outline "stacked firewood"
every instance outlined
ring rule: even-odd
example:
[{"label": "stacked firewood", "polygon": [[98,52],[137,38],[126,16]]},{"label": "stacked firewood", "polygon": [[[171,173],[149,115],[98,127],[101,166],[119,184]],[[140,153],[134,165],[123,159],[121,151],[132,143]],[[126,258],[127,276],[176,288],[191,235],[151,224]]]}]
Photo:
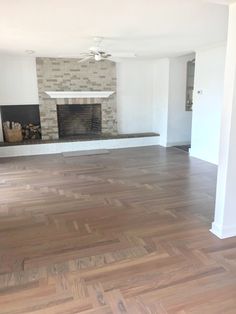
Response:
[{"label": "stacked firewood", "polygon": [[20,123],[16,122],[13,122],[7,121],[3,123],[4,136],[6,141],[9,142],[19,142],[23,140],[22,131],[22,127]]},{"label": "stacked firewood", "polygon": [[41,137],[41,129],[40,125],[28,124],[22,127],[22,133],[25,140],[32,139],[40,139]]},{"label": "stacked firewood", "polygon": [[3,127],[7,129],[16,129],[21,130],[22,128],[21,124],[17,122],[13,122],[7,121],[3,123]]},{"label": "stacked firewood", "polygon": [[4,134],[6,142],[19,142],[23,140],[40,139],[41,139],[41,129],[40,125],[35,125],[30,123],[22,126],[19,122],[13,122],[7,121],[3,123]]}]

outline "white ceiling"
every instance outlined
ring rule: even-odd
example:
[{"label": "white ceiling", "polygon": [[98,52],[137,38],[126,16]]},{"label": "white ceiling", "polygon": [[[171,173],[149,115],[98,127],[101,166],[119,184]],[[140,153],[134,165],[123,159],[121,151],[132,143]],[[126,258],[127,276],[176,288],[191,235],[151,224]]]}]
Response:
[{"label": "white ceiling", "polygon": [[205,1],[216,3],[223,5],[230,5],[234,3],[236,3],[236,0],[207,0]]},{"label": "white ceiling", "polygon": [[126,52],[133,52],[142,57],[159,57],[186,54],[200,48],[217,44],[226,40],[227,30],[228,8],[205,0],[0,0],[0,52],[22,54],[27,50],[34,50],[37,56],[76,56],[90,47],[93,43],[93,36],[102,36],[107,39],[103,42],[103,47],[111,51]]}]

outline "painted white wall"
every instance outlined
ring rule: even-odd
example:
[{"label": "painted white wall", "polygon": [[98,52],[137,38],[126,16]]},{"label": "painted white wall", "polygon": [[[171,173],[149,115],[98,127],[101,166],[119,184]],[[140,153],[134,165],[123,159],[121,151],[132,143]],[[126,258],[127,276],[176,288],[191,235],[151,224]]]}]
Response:
[{"label": "painted white wall", "polygon": [[153,61],[132,61],[124,61],[117,64],[117,108],[118,130],[119,133],[134,133],[153,132]]},{"label": "painted white wall", "polygon": [[195,75],[194,101],[193,108],[192,130],[191,151],[191,156],[216,164],[218,164],[218,159],[220,136],[221,114],[223,102],[224,80],[225,59],[226,49],[225,45],[202,51],[198,51],[196,54]]},{"label": "painted white wall", "polygon": [[236,162],[235,164],[236,156],[236,43],[235,39],[236,35],[236,4],[232,4],[229,9],[229,23],[228,40],[226,58],[224,90],[224,98],[221,123],[221,129],[218,172],[217,187],[216,200],[215,217],[214,222],[212,225],[212,232],[221,238],[236,236],[236,212],[235,208],[236,204],[236,195],[235,191],[236,181]]},{"label": "painted white wall", "polygon": [[186,96],[187,74],[187,62],[192,60],[195,58],[195,54],[191,54],[182,57],[174,58],[170,59],[170,70],[169,93],[169,98],[168,121],[168,129],[167,146],[182,145],[191,143],[192,111],[186,111]]},{"label": "painted white wall", "polygon": [[14,56],[6,55],[0,55],[0,105],[37,104],[39,103],[38,96],[38,92],[36,71],[36,67],[35,58],[31,57]]},{"label": "painted white wall", "polygon": [[171,61],[167,58],[161,59],[154,62],[153,70],[154,70],[153,93],[153,131],[160,134],[160,145],[165,146],[167,142],[168,126],[168,114],[169,96],[170,62]]}]

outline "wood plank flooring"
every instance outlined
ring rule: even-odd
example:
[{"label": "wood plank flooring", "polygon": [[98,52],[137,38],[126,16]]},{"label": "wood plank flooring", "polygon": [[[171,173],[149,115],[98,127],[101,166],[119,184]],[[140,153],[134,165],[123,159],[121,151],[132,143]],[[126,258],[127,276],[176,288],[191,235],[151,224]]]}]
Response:
[{"label": "wood plank flooring", "polygon": [[209,232],[213,216],[216,175],[216,167],[202,161],[190,158],[186,153],[174,148],[151,147],[116,150],[107,155],[88,156],[65,158],[61,155],[57,155],[0,159],[0,314],[17,314],[22,313],[45,314],[70,314],[147,313],[174,314],[197,313],[202,314],[221,313],[236,313],[236,238],[220,240]]}]

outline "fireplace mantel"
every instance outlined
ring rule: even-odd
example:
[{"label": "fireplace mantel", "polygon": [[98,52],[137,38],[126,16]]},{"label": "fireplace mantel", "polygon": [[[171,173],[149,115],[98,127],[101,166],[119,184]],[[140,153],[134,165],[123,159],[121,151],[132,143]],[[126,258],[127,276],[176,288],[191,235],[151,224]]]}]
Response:
[{"label": "fireplace mantel", "polygon": [[70,98],[107,98],[111,96],[114,92],[115,91],[45,91],[46,94],[50,96],[50,98],[58,99],[65,98],[63,99]]}]

